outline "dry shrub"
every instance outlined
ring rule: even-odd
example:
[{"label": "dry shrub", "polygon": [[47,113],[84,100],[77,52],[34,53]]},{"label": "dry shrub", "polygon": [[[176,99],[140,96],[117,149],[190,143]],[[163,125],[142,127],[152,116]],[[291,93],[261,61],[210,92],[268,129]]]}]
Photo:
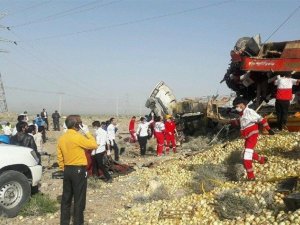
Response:
[{"label": "dry shrub", "polygon": [[104,182],[100,179],[96,178],[89,178],[88,181],[88,188],[95,189],[99,189],[103,183]]},{"label": "dry shrub", "polygon": [[234,219],[238,217],[243,217],[247,214],[256,214],[260,211],[256,204],[255,200],[252,199],[248,197],[244,197],[238,196],[234,194],[235,190],[230,190],[232,191],[227,191],[222,193],[216,197],[215,210],[217,213],[220,219]]},{"label": "dry shrub", "polygon": [[160,188],[158,188],[152,193],[151,194],[149,197],[150,201],[154,201],[168,199],[170,198],[170,196],[167,189],[164,185],[161,185]]},{"label": "dry shrub", "polygon": [[262,197],[263,197],[266,203],[266,208],[270,209],[274,209],[275,207],[274,203],[275,203],[274,199],[275,193],[272,191],[267,191],[263,193],[262,192]]},{"label": "dry shrub", "polygon": [[170,199],[170,195],[167,189],[164,185],[161,185],[160,187],[156,189],[148,196],[140,194],[135,196],[133,199],[134,201],[138,203],[145,204],[153,201],[164,200]]},{"label": "dry shrub", "polygon": [[226,168],[224,165],[218,164],[220,165],[210,164],[204,164],[202,165],[194,166],[195,174],[191,183],[191,186],[193,190],[197,193],[202,194],[200,193],[207,192],[213,190],[213,189],[226,181],[227,181],[226,174]]}]

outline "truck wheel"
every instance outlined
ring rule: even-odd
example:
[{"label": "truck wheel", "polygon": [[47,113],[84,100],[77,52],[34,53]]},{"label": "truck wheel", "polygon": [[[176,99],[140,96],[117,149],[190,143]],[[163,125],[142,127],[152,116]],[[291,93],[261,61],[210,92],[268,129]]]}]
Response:
[{"label": "truck wheel", "polygon": [[26,176],[23,174],[19,172],[10,170],[5,172],[0,175],[0,215],[3,215],[11,218],[17,216],[17,215],[21,208],[24,203],[26,203],[31,195],[31,190],[30,185]]}]

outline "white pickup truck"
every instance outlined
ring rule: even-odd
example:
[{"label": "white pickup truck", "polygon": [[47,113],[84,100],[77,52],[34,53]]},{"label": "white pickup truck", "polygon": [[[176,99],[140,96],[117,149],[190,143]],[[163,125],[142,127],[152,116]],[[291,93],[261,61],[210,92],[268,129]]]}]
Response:
[{"label": "white pickup truck", "polygon": [[4,144],[0,144],[0,214],[9,217],[15,217],[21,209],[22,205],[28,201],[32,192],[38,191],[38,183],[40,182],[42,175],[42,166],[38,164],[38,158],[36,154],[32,149],[18,146]]}]

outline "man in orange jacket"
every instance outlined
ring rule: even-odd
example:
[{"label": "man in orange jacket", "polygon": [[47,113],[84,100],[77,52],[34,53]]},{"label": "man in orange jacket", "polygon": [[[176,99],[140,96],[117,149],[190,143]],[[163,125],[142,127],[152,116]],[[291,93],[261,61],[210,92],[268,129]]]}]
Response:
[{"label": "man in orange jacket", "polygon": [[175,134],[177,134],[176,126],[174,121],[172,120],[172,116],[170,115],[166,115],[165,127],[165,131],[166,147],[166,153],[169,153],[170,148],[170,144],[172,144],[173,152],[176,153],[176,139]]}]

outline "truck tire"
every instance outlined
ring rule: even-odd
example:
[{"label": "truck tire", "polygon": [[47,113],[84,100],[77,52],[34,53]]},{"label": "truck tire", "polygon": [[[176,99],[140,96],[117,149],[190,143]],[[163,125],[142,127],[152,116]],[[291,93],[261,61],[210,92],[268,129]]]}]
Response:
[{"label": "truck tire", "polygon": [[5,172],[0,175],[0,215],[2,215],[11,218],[17,216],[21,208],[28,200],[31,195],[31,188],[27,178],[25,175],[19,172],[11,170]]}]

